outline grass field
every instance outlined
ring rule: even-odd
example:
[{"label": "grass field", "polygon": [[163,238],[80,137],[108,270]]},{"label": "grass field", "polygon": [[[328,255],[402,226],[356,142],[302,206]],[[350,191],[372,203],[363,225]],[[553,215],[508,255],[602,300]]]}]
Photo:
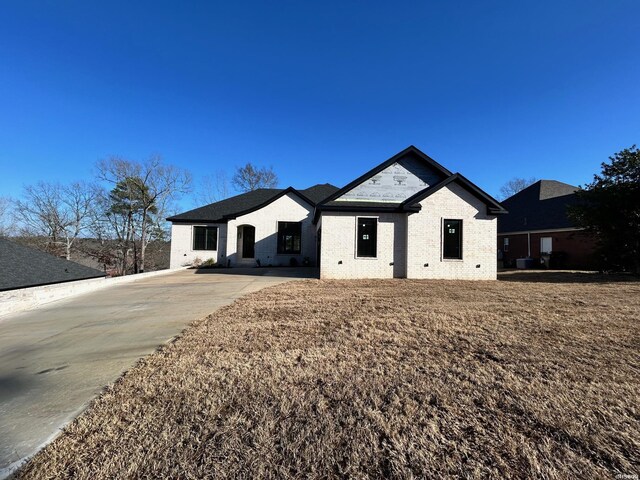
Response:
[{"label": "grass field", "polygon": [[640,283],[590,275],[505,275],[500,282],[412,281],[301,281],[270,288],[244,298],[186,329],[184,335],[129,371],[19,473],[24,478],[254,478],[399,478],[476,477],[605,478],[640,473]]}]

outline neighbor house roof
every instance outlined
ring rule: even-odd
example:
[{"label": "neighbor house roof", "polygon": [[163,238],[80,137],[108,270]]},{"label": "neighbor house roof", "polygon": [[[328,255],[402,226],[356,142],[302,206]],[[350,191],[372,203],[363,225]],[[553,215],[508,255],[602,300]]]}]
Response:
[{"label": "neighbor house roof", "polygon": [[553,180],[540,180],[505,200],[502,203],[509,213],[499,218],[498,223],[498,233],[509,232],[562,229],[575,227],[567,215],[567,207],[579,203],[575,192],[580,189],[575,186]]},{"label": "neighbor house roof", "polygon": [[81,265],[77,263],[51,255],[33,248],[22,245],[6,239],[0,239],[0,291],[51,284],[94,278],[104,277],[105,273],[95,269]]},{"label": "neighbor house roof", "polygon": [[318,184],[303,190],[297,190],[291,187],[284,189],[259,189],[232,197],[167,218],[170,222],[200,222],[223,223],[229,220],[259,209],[271,203],[277,199],[289,193],[293,193],[313,206],[339,189],[331,184]]}]

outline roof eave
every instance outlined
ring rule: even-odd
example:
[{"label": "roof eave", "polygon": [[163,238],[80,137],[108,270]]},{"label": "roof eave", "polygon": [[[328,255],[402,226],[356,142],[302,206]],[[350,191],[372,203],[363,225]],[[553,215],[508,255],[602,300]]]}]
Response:
[{"label": "roof eave", "polygon": [[259,205],[246,210],[222,216],[225,221],[236,219],[236,218],[253,212],[261,209],[272,203],[282,197],[290,193],[292,193],[300,197],[304,201],[313,207],[315,207],[315,203],[307,197],[294,188],[290,186],[272,197],[268,200]]},{"label": "roof eave", "polygon": [[314,212],[313,224],[316,224],[322,212],[344,212],[367,213],[416,213],[420,211],[422,207],[419,205],[392,204],[387,207],[378,205],[374,206],[355,205],[348,205],[349,202],[344,202],[346,205],[317,205]]},{"label": "roof eave", "polygon": [[265,207],[274,201],[289,193],[293,193],[312,206],[317,205],[313,201],[299,191],[291,187],[289,187],[276,194],[266,201],[256,206],[236,212],[224,215],[221,218],[213,220],[208,220],[188,218],[179,218],[179,216],[174,216],[166,218],[166,220],[175,223],[192,223],[197,222],[220,223],[226,223],[230,220],[232,220],[240,216],[248,214]]},{"label": "roof eave", "polygon": [[411,205],[415,205],[450,184],[456,182],[476,197],[484,202],[487,208],[487,212],[492,215],[499,215],[508,213],[508,211],[496,200],[459,173],[455,173],[441,182],[413,195],[403,202]]},{"label": "roof eave", "polygon": [[182,224],[189,223],[187,224],[200,223],[228,223],[228,219],[223,218],[211,220],[207,219],[169,219],[168,217],[167,221],[169,221],[175,224]]}]

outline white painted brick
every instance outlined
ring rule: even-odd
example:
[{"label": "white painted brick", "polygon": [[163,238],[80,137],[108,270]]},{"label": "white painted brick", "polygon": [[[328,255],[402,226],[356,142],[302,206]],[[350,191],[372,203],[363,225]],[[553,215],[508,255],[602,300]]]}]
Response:
[{"label": "white painted brick", "polygon": [[[185,224],[180,224],[176,223],[172,224],[171,237],[170,268],[178,268],[184,266],[190,266],[198,257],[202,262],[212,258],[219,263],[225,263],[226,249],[226,234],[227,224],[204,223]],[[208,250],[193,250],[193,226],[214,226],[218,227],[218,250],[214,251]]]},{"label": "white painted brick", "polygon": [[[375,215],[346,213],[340,212],[326,212],[322,214],[321,232],[321,278],[384,278],[405,277],[405,272],[406,214],[384,213]],[[357,217],[373,217],[378,219],[377,238],[378,236],[377,258],[357,258],[356,253],[356,221]]]},{"label": "white painted brick", "polygon": [[[297,195],[287,194],[261,209],[239,217],[228,222],[227,241],[228,257],[231,261],[231,265],[255,264],[255,260],[240,259],[237,253],[237,227],[244,225],[253,225],[256,230],[255,258],[260,260],[262,265],[288,266],[291,258],[295,258],[300,266],[305,257],[309,258],[310,262],[315,263],[316,247],[315,227],[312,223],[313,217],[313,207],[300,199]],[[302,222],[301,254],[297,255],[288,254],[284,255],[277,254],[277,230],[279,222]]]},{"label": "white painted brick", "polygon": [[[497,224],[496,217],[487,215],[484,203],[458,185],[451,183],[421,202],[422,210],[415,214],[387,213],[371,215],[337,212],[323,212],[318,228],[322,229],[321,278],[390,278],[397,277],[420,278],[479,279],[495,279],[497,265],[495,244]],[[300,265],[307,256],[313,264],[316,256],[316,228],[312,223],[313,207],[294,195],[289,194],[256,211],[229,221],[228,224],[219,224],[218,251],[193,251],[193,224],[176,224],[172,225],[171,269],[192,263],[197,256],[203,261],[214,257],[220,264],[243,265],[255,265],[255,260],[240,259],[236,252],[238,226],[251,224],[256,230],[256,258],[264,265],[289,265],[290,259],[295,257]],[[360,216],[378,218],[378,255],[376,259],[356,257],[356,218]],[[445,218],[463,220],[463,260],[442,260],[442,222]],[[302,222],[302,253],[298,255],[277,255],[277,225],[278,221]]]},{"label": "white painted brick", "polygon": [[[302,200],[297,195],[288,194],[283,196],[261,209],[231,220],[226,224],[212,224],[200,223],[172,225],[171,256],[171,268],[189,264],[198,256],[203,261],[214,257],[218,263],[225,265],[230,262],[231,266],[242,265],[254,266],[258,258],[262,265],[288,266],[292,257],[301,265],[305,257],[308,257],[311,263],[315,263],[316,251],[316,229],[312,223],[313,207]],[[301,255],[287,255],[277,255],[277,226],[279,221],[302,222]],[[219,226],[218,251],[193,251],[193,225],[210,225]],[[238,227],[244,225],[254,225],[256,233],[255,259],[241,259],[237,253],[237,237]]]},{"label": "white painted brick", "polygon": [[[486,214],[486,207],[483,202],[458,185],[453,183],[421,201],[421,212],[408,216],[408,253],[407,276],[411,278],[487,279],[496,279],[497,271],[497,260],[495,239],[497,234],[497,218]],[[463,223],[463,246],[463,260],[442,260],[442,223],[443,219],[461,219]]]},{"label": "white painted brick", "polygon": [[[421,202],[421,212],[412,214],[388,213],[375,215],[335,212],[324,212],[321,217],[322,238],[321,245],[321,278],[391,278],[395,277],[465,279],[496,279],[497,269],[495,242],[497,225],[496,216],[487,216],[485,204],[457,184],[450,184]],[[378,257],[374,259],[356,257],[356,218],[369,216],[378,218]],[[442,260],[442,220],[446,219],[459,219],[463,221],[463,260]]]}]

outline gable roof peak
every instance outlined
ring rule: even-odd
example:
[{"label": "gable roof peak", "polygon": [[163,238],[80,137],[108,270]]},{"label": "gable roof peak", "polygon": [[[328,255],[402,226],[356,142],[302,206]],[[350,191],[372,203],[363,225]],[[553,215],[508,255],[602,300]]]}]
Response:
[{"label": "gable roof peak", "polygon": [[397,153],[385,161],[379,164],[375,167],[354,180],[323,200],[320,204],[325,204],[332,201],[348,192],[368,179],[401,160],[410,154],[412,154],[420,160],[428,165],[444,179],[452,175],[452,172],[447,169],[413,145],[411,145]]},{"label": "gable roof peak", "polygon": [[490,214],[504,214],[508,212],[498,201],[491,196],[458,172],[456,172],[440,182],[417,193],[403,202],[403,205],[415,205],[451,183],[456,182],[473,195],[484,202]]},{"label": "gable roof peak", "polygon": [[167,218],[168,221],[189,223],[198,222],[225,222],[237,216],[251,212],[263,207],[289,193],[293,193],[306,202],[313,206],[336,190],[335,186],[327,184],[313,186],[303,190],[298,190],[291,186],[284,188],[261,188],[240,194],[206,205]]}]

